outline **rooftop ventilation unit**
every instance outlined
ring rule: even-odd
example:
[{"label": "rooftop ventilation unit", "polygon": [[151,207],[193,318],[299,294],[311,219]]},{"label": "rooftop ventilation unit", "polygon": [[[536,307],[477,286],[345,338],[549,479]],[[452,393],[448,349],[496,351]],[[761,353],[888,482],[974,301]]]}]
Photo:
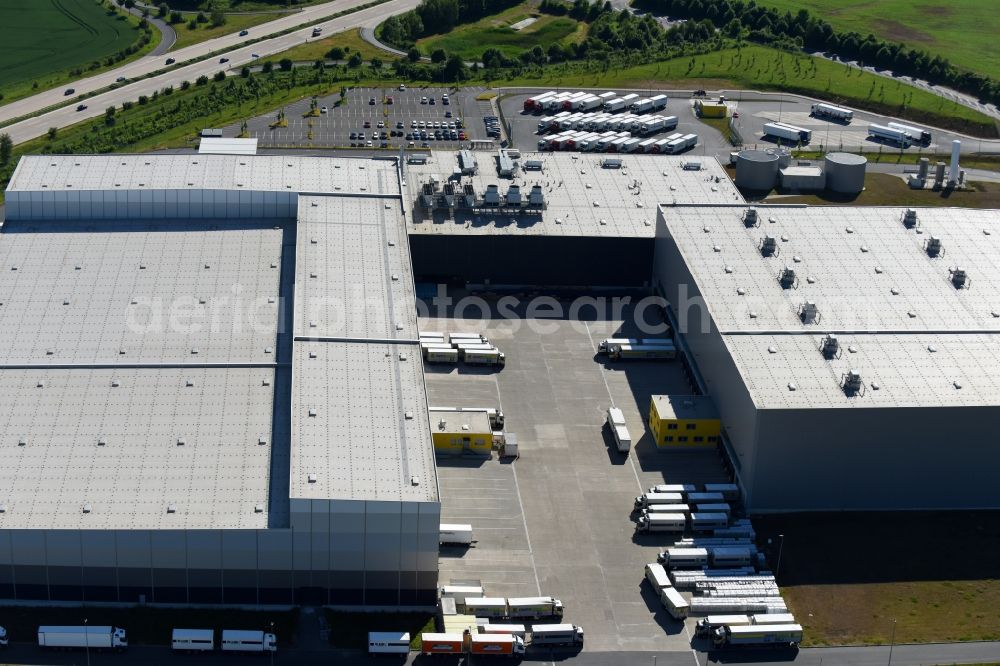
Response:
[{"label": "rooftop ventilation unit", "polygon": [[903,213],[902,224],[908,229],[915,229],[919,224],[916,209],[908,209]]},{"label": "rooftop ventilation unit", "polygon": [[522,202],[522,196],[518,185],[511,185],[508,190],[506,196],[506,204],[509,206],[520,206]]},{"label": "rooftop ventilation unit", "polygon": [[742,218],[744,225],[748,228],[759,226],[760,222],[756,208],[751,207],[746,209]]},{"label": "rooftop ventilation unit", "polygon": [[622,160],[619,158],[606,158],[601,161],[601,167],[607,169],[618,169],[622,167]]},{"label": "rooftop ventilation unit", "polygon": [[929,257],[935,258],[943,255],[943,246],[940,238],[932,236],[925,243],[925,249]]},{"label": "rooftop ventilation unit", "polygon": [[533,207],[541,208],[545,206],[545,202],[543,190],[541,186],[536,184],[532,186],[529,195],[529,205]]},{"label": "rooftop ventilation unit", "polygon": [[847,370],[849,371],[842,376],[841,386],[847,396],[862,395],[864,392],[864,386],[860,374],[854,370]]},{"label": "rooftop ventilation unit", "polygon": [[801,305],[798,311],[799,317],[804,324],[817,323],[820,319],[820,315],[816,305],[813,301],[807,301]]},{"label": "rooftop ventilation unit", "polygon": [[780,252],[778,247],[776,238],[768,235],[769,236],[764,236],[759,245],[759,249],[763,257],[777,256]]},{"label": "rooftop ventilation unit", "polygon": [[834,334],[828,334],[821,340],[820,351],[824,358],[828,360],[839,358],[841,353],[838,337]]},{"label": "rooftop ventilation unit", "polygon": [[792,267],[785,266],[779,274],[778,279],[779,283],[783,289],[797,288],[798,284],[798,280],[795,271]]},{"label": "rooftop ventilation unit", "polygon": [[484,206],[492,206],[496,207],[500,205],[500,196],[498,186],[493,184],[487,186],[484,196]]},{"label": "rooftop ventilation unit", "polygon": [[958,289],[968,288],[971,281],[968,276],[966,271],[962,267],[958,266],[949,271],[952,284]]}]

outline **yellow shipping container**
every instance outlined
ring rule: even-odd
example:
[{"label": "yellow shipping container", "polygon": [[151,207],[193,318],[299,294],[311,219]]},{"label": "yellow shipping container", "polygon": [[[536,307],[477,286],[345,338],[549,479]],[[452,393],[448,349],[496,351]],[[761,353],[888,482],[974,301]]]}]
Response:
[{"label": "yellow shipping container", "polygon": [[488,456],[492,453],[493,435],[489,417],[485,411],[433,409],[429,412],[432,438],[436,454],[460,455],[467,452]]},{"label": "yellow shipping container", "polygon": [[701,117],[708,118],[723,118],[727,117],[728,111],[726,104],[723,102],[719,102],[696,100],[695,106],[696,113]]},{"label": "yellow shipping container", "polygon": [[721,434],[721,422],[714,404],[711,399],[705,396],[685,395],[652,395],[649,416],[649,427],[658,448],[668,449],[711,448],[718,444]]}]

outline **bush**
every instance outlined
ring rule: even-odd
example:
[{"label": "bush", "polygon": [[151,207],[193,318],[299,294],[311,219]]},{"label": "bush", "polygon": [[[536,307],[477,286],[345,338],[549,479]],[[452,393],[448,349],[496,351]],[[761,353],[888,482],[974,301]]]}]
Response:
[{"label": "bush", "polygon": [[432,63],[439,64],[444,62],[447,60],[448,56],[445,50],[441,49],[437,49],[432,52],[430,57]]},{"label": "bush", "polygon": [[196,30],[198,26],[198,22],[194,19],[192,19],[188,22],[187,26],[189,30]]},{"label": "bush", "polygon": [[206,85],[209,81],[208,77],[205,75],[200,75],[196,80],[196,85],[201,86]]},{"label": "bush", "polygon": [[146,95],[143,95],[139,96],[138,101],[139,105],[144,105],[148,104],[149,100],[149,99]]},{"label": "bush", "polygon": [[187,90],[189,89],[191,85],[190,81],[186,80],[180,84],[182,90]]},{"label": "bush", "polygon": [[196,22],[202,24],[209,22],[209,18],[203,12],[199,12],[195,19]]},{"label": "bush", "polygon": [[265,62],[263,66],[262,67],[262,71],[263,73],[268,74],[273,72],[273,63],[269,61],[270,62]]},{"label": "bush", "polygon": [[168,16],[170,10],[166,3],[160,3],[158,6],[158,17],[162,19]]},{"label": "bush", "polygon": [[363,61],[359,52],[355,52],[348,61],[348,67],[355,68],[360,67]]},{"label": "bush", "polygon": [[291,70],[293,66],[293,61],[289,58],[282,58],[279,62],[280,69],[286,72]]},{"label": "bush", "polygon": [[345,59],[345,52],[343,48],[335,46],[330,49],[326,54],[327,58],[332,60],[339,61]]},{"label": "bush", "polygon": [[169,22],[172,24],[178,24],[183,22],[183,15],[178,11],[171,12]]},{"label": "bush", "polygon": [[213,77],[213,81],[219,82],[223,81],[226,79],[226,75],[224,71],[217,71]]}]

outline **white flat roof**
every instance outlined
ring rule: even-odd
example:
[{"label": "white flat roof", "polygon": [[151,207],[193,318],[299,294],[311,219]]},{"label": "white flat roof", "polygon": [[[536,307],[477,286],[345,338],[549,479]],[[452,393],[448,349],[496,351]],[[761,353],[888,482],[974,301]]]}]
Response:
[{"label": "white flat roof", "polygon": [[[947,208],[917,208],[918,228],[906,228],[902,222],[904,207],[757,207],[761,226],[748,228],[741,222],[746,207],[662,207],[665,230],[673,238],[758,408],[904,407],[1000,405],[1000,381],[995,371],[1000,359],[1000,211]],[[841,385],[845,374],[852,370],[861,376],[863,395],[847,396]],[[840,352],[836,358],[825,358],[820,351],[822,340],[829,332],[837,335]],[[802,323],[797,310],[806,301],[814,302],[821,318],[815,323]],[[765,235],[776,239],[779,255],[765,257],[758,248]],[[969,274],[968,288],[956,288],[949,273],[959,266]],[[777,277],[785,267],[795,270],[796,284],[783,289]],[[924,246],[931,237],[940,239],[943,251],[939,257],[930,257]]]},{"label": "white flat roof", "polygon": [[257,138],[230,138],[204,137],[200,139],[198,154],[242,155],[256,155],[258,142]]},{"label": "white flat roof", "polygon": [[128,154],[124,155],[103,155],[25,156],[21,158],[7,188],[7,192],[77,190],[204,189],[225,190],[311,192],[365,196],[398,196],[399,188],[394,161],[385,160],[276,155],[255,156],[180,154]]},{"label": "white flat roof", "polygon": [[[534,160],[543,162],[542,170],[522,170],[514,180],[498,178],[494,154],[478,153],[479,170],[476,175],[463,177],[463,183],[471,182],[480,198],[490,184],[498,185],[502,197],[511,184],[518,184],[525,198],[536,183],[542,186],[547,205],[541,216],[520,215],[516,218],[490,213],[475,215],[457,214],[453,217],[422,220],[415,203],[423,185],[433,174],[445,179],[458,167],[456,153],[436,151],[425,165],[406,165],[407,191],[405,205],[416,213],[407,228],[410,234],[531,235],[624,237],[652,238],[655,234],[657,204],[689,203],[724,204],[743,203],[743,198],[716,158],[694,154],[676,156],[555,152],[549,153],[521,153],[521,164]],[[621,161],[621,168],[602,168],[601,164],[606,158]],[[683,165],[690,162],[700,162],[701,170],[684,170]]]}]

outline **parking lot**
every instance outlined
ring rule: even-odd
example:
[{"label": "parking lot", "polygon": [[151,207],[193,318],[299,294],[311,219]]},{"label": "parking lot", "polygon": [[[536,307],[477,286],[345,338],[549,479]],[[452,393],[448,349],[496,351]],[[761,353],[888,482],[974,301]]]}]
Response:
[{"label": "parking lot", "polygon": [[[643,568],[671,538],[656,534],[636,537],[630,515],[633,498],[651,485],[664,482],[708,482],[728,480],[716,452],[663,453],[656,450],[644,428],[651,393],[690,393],[690,387],[678,362],[637,361],[607,364],[596,352],[597,344],[606,337],[635,334],[630,306],[619,316],[583,321],[524,318],[509,320],[479,320],[427,317],[420,319],[421,330],[482,332],[507,355],[506,367],[499,373],[460,366],[428,366],[426,381],[431,406],[500,407],[506,416],[506,432],[517,433],[521,457],[515,461],[438,458],[443,522],[472,523],[476,543],[471,549],[443,549],[440,561],[440,583],[482,581],[489,596],[553,595],[565,602],[565,621],[582,626],[586,632],[585,651],[651,650],[688,651],[690,628],[669,618],[643,579]],[[623,410],[635,443],[631,457],[618,454],[604,423],[605,411],[612,403]]]},{"label": "parking lot", "polygon": [[[718,130],[703,123],[694,115],[692,103],[687,95],[680,97],[671,97],[666,109],[649,115],[678,116],[678,126],[674,129],[643,137],[661,139],[674,133],[691,134],[698,134],[698,144],[691,150],[684,154],[707,156],[717,156],[724,160],[728,160],[728,155],[733,149]],[[523,150],[533,151],[537,150],[537,143],[541,136],[537,132],[538,122],[551,114],[533,113],[524,113],[523,108],[524,100],[531,96],[526,94],[504,96],[500,104],[504,115],[504,119],[510,126],[510,132],[513,145]]]},{"label": "parking lot", "polygon": [[[395,87],[349,89],[342,103],[338,106],[339,92],[318,98],[318,107],[328,111],[317,116],[306,116],[310,109],[310,99],[303,99],[284,108],[287,127],[269,127],[277,118],[277,112],[247,120],[248,136],[257,138],[259,147],[381,148],[396,149],[402,146],[452,150],[469,145],[471,140],[486,138],[483,116],[492,114],[490,101],[475,99],[483,90],[479,88],[465,88],[461,89],[408,87],[402,91]],[[225,128],[225,136],[234,136],[240,132],[238,123]],[[411,133],[427,132],[426,138]],[[435,137],[435,130],[442,132],[442,138]],[[463,130],[467,137],[463,140],[459,137]],[[446,94],[448,103],[443,102]]]}]

